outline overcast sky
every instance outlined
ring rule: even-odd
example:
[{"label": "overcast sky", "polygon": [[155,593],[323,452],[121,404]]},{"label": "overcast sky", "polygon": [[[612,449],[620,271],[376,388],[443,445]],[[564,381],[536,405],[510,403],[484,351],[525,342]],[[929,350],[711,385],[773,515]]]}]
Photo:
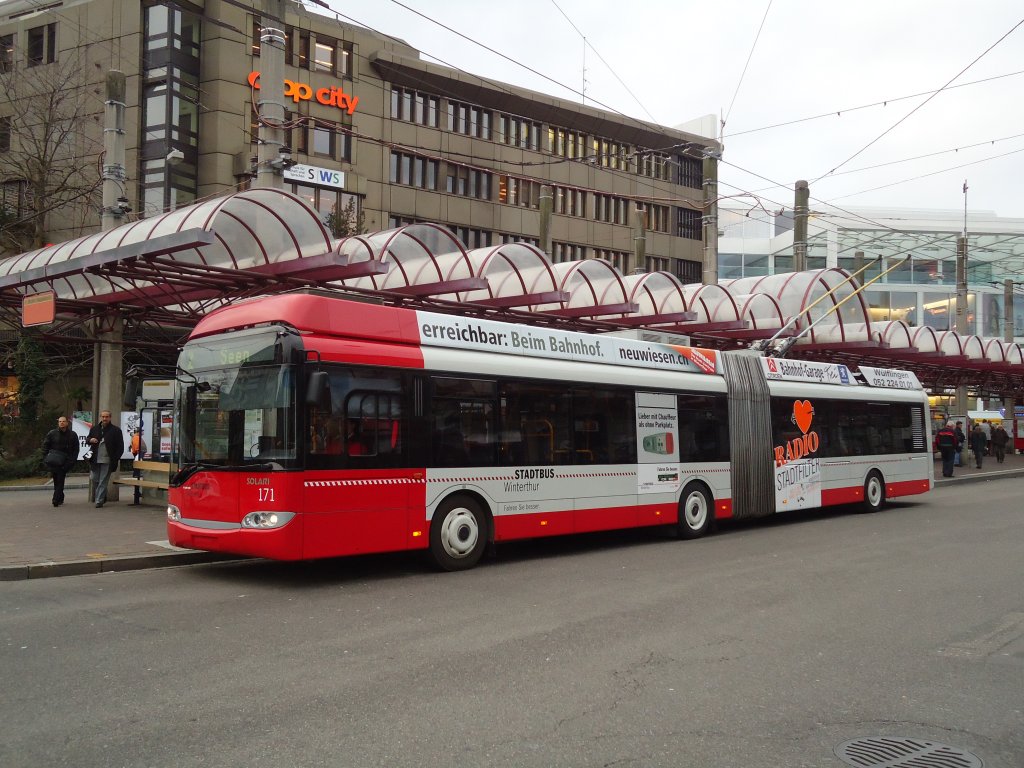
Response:
[{"label": "overcast sky", "polygon": [[[967,207],[1024,219],[1024,23],[1024,4],[1018,0],[863,0],[859,3],[797,0],[553,0],[420,0],[326,1],[333,9],[364,26],[399,37],[430,56],[458,69],[578,101],[585,74],[587,103],[672,127],[710,113],[725,119],[721,195],[741,195],[735,203],[755,205],[755,198],[768,210],[793,207],[793,181],[808,179],[813,199],[843,206],[881,206],[964,210],[963,181],[968,181]],[[508,57],[497,55],[442,28],[435,21]],[[551,79],[539,76],[508,59],[517,61]]]}]

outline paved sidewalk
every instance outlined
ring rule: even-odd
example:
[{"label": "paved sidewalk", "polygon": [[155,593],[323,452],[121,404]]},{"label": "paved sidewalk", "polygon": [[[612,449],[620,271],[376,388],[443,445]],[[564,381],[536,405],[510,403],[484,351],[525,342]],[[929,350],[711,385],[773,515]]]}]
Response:
[{"label": "paved sidewalk", "polygon": [[[136,506],[132,504],[132,490],[121,489],[121,501],[108,503],[98,510],[87,500],[87,479],[69,476],[66,488],[66,504],[54,509],[50,502],[52,490],[48,485],[22,488],[12,487],[0,488],[0,581],[129,570],[229,560],[224,555],[171,548],[166,540],[165,507],[151,502]],[[941,478],[941,462],[935,461],[936,491],[959,484],[1024,477],[1024,455],[1007,456],[1004,464],[998,464],[993,457],[985,457],[981,471],[972,465],[956,468],[953,479]]]},{"label": "paved sidewalk", "polygon": [[129,570],[225,560],[224,555],[171,548],[167,541],[165,506],[150,504],[132,505],[132,490],[121,490],[121,501],[109,501],[99,510],[87,500],[87,478],[70,476],[65,487],[65,504],[58,508],[51,506],[52,485],[0,488],[0,581]]}]

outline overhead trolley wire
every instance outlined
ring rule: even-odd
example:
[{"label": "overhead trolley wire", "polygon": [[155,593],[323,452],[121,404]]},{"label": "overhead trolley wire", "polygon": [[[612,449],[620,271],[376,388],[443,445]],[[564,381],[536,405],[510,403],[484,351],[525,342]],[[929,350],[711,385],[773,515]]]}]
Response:
[{"label": "overhead trolley wire", "polygon": [[734,105],[757,44],[769,12],[771,8],[773,0],[769,0],[764,14],[753,42],[733,95],[728,108],[724,116],[721,120],[721,132],[724,128],[727,123]]},{"label": "overhead trolley wire", "polygon": [[901,124],[943,91],[964,73],[991,51],[1024,23],[1022,18],[996,41],[980,54],[942,86],[900,119],[852,155],[829,171],[819,176],[809,183],[813,184],[832,174],[861,154]]}]

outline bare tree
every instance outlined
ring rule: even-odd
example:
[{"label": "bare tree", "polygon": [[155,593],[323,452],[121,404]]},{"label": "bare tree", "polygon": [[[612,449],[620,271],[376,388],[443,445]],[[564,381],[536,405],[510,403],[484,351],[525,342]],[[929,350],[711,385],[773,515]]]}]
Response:
[{"label": "bare tree", "polygon": [[59,232],[62,239],[80,234],[86,225],[96,228],[101,197],[102,123],[104,106],[101,86],[90,82],[83,57],[63,51],[66,57],[57,62],[29,67],[18,59],[4,72],[0,72],[0,117],[9,135],[9,149],[0,153],[0,252],[16,253],[44,246],[52,234]]}]

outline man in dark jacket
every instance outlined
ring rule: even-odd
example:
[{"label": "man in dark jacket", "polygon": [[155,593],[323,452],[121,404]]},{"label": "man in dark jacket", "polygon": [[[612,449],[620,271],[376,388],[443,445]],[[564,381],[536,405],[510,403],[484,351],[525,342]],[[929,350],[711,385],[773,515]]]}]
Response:
[{"label": "man in dark jacket", "polygon": [[95,491],[95,506],[100,509],[106,501],[108,483],[113,472],[117,467],[124,450],[124,441],[121,428],[111,423],[111,413],[105,410],[101,412],[100,423],[93,426],[88,435],[87,442],[92,454],[90,460],[90,475]]},{"label": "man in dark jacket", "polygon": [[1006,447],[1010,439],[1009,434],[1001,424],[992,428],[992,434],[991,441],[993,450],[998,463],[1004,463]]},{"label": "man in dark jacket", "polygon": [[942,457],[943,467],[943,477],[953,477],[953,465],[956,448],[956,437],[953,421],[948,421],[945,426],[936,433],[936,443]]},{"label": "man in dark jacket", "polygon": [[987,437],[984,432],[980,423],[975,422],[970,438],[971,448],[974,454],[977,469],[981,469],[982,465],[983,457],[985,453],[987,444]]},{"label": "man in dark jacket", "polygon": [[79,448],[79,440],[66,416],[59,416],[57,428],[48,432],[43,441],[44,456],[52,451],[65,456],[63,463],[59,465],[46,464],[52,473],[53,487],[52,506],[57,507],[63,504],[65,499],[64,490],[66,476],[78,458]]}]

